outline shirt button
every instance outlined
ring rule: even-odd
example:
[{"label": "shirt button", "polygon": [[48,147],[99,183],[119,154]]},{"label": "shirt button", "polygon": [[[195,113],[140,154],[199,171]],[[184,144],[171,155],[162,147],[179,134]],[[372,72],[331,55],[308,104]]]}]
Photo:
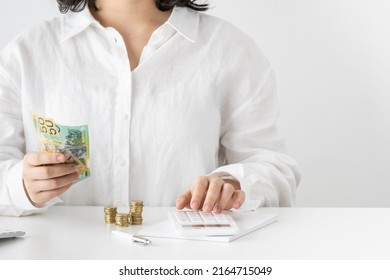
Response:
[{"label": "shirt button", "polygon": [[126,165],[126,161],[122,158],[121,159],[120,158],[118,162],[120,166],[125,166]]},{"label": "shirt button", "polygon": [[129,114],[124,113],[123,116],[123,120],[127,120],[129,116],[127,115]]}]

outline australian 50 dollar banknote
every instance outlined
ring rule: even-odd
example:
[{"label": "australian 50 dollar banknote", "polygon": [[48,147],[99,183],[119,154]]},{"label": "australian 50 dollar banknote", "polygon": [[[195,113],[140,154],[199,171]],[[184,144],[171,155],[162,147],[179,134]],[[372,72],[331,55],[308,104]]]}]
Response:
[{"label": "australian 50 dollar banknote", "polygon": [[32,112],[32,116],[37,136],[37,142],[40,152],[56,152],[64,154],[67,163],[73,163],[77,166],[77,170],[80,175],[76,182],[80,181],[90,176],[89,159],[90,159],[89,136],[88,125],[76,126],[67,126],[56,123],[53,119],[42,116]]}]

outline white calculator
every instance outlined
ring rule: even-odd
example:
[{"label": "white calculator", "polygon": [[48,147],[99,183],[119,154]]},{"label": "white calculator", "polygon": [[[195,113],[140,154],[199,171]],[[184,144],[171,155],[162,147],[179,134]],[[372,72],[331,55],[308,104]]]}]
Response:
[{"label": "white calculator", "polygon": [[220,213],[206,213],[202,211],[185,210],[181,211],[174,211],[168,213],[169,218],[176,231],[181,234],[201,236],[220,236],[233,235],[238,233],[239,229],[236,224],[233,218],[228,211],[223,211]]}]

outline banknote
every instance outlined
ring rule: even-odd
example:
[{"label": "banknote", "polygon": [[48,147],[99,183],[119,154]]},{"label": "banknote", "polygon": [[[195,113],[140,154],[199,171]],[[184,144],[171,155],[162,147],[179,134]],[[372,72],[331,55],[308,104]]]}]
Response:
[{"label": "banknote", "polygon": [[63,153],[66,158],[66,163],[73,163],[77,166],[77,171],[80,175],[76,182],[80,181],[90,176],[89,159],[90,159],[89,136],[88,125],[74,126],[67,126],[56,123],[52,118],[48,118],[32,112],[32,116],[37,137],[37,141],[38,147],[41,152],[56,152]]}]

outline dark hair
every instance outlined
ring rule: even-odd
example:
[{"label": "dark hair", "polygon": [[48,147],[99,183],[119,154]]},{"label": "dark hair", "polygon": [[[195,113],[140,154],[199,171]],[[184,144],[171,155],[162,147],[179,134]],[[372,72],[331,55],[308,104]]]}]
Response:
[{"label": "dark hair", "polygon": [[[199,11],[205,11],[209,8],[207,3],[197,4],[197,0],[155,0],[156,5],[159,10],[164,11],[172,10],[174,6],[183,7],[187,7]],[[96,4],[96,0],[57,0],[59,7],[60,13],[67,13],[69,10],[75,12],[79,12],[85,9],[86,6],[88,5],[96,10],[97,10]]]}]

